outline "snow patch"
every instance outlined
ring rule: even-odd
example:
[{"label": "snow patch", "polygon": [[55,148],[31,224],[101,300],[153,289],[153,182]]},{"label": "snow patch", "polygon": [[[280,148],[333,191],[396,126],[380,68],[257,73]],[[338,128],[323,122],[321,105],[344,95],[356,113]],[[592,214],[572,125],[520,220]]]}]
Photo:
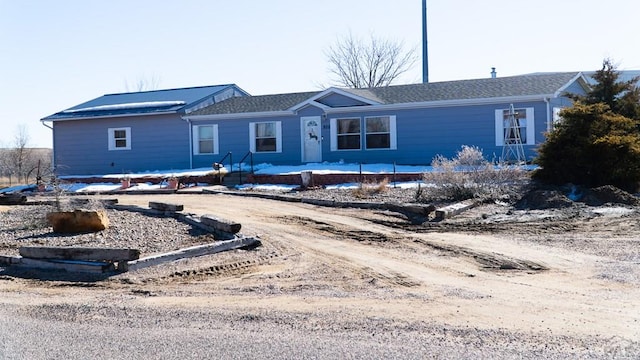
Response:
[{"label": "snow patch", "polygon": [[75,109],[64,110],[63,113],[72,113],[94,111],[124,110],[131,109],[147,108],[156,107],[166,107],[182,105],[187,104],[183,101],[151,101],[149,102],[139,102],[127,103],[115,104],[101,105],[90,107]]},{"label": "snow patch", "polygon": [[626,215],[631,213],[635,211],[634,209],[631,209],[623,207],[600,207],[592,210],[590,211],[594,212],[594,213],[606,216],[617,216],[617,217]]}]

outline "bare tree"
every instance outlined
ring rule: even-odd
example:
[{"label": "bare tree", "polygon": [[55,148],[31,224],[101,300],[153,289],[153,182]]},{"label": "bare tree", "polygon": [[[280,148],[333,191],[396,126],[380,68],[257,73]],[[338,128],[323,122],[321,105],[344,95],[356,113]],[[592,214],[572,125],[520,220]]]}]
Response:
[{"label": "bare tree", "polygon": [[51,169],[51,149],[36,149],[29,147],[30,137],[26,126],[23,124],[18,126],[13,142],[8,148],[1,149],[0,154],[0,175],[9,179],[10,186],[14,179],[19,183],[29,183],[31,179],[35,181],[38,176],[43,176],[50,173]]},{"label": "bare tree", "polygon": [[9,159],[13,174],[17,177],[18,182],[24,180],[26,182],[26,175],[32,150],[28,146],[30,139],[26,126],[22,124],[18,126],[17,131],[14,136],[14,141],[13,146],[9,153]]},{"label": "bare tree", "polygon": [[143,76],[138,78],[134,83],[130,83],[125,80],[124,88],[126,92],[138,92],[154,90],[158,89],[161,81],[159,76],[154,75],[149,76],[151,77]]},{"label": "bare tree", "polygon": [[353,36],[350,32],[349,35],[338,39],[335,45],[331,46],[325,53],[329,64],[329,71],[337,78],[333,80],[337,85],[352,88],[378,87],[391,85],[395,81],[403,74],[410,70],[417,61],[417,57],[415,49],[404,50],[404,42],[376,38],[372,33],[368,43]]}]

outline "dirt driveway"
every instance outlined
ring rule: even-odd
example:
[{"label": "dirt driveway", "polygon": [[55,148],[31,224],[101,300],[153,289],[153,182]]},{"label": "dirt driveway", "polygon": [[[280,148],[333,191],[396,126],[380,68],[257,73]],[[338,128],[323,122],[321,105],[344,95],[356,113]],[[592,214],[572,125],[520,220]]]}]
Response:
[{"label": "dirt driveway", "polygon": [[119,302],[126,296],[128,306],[158,309],[212,309],[249,314],[272,312],[304,314],[335,319],[382,319],[403,324],[422,323],[455,329],[478,329],[509,334],[541,344],[556,339],[578,339],[585,348],[589,338],[612,344],[613,352],[596,354],[632,354],[640,350],[637,342],[640,338],[640,215],[635,209],[581,209],[571,213],[514,212],[495,205],[476,208],[455,219],[436,224],[412,225],[400,214],[384,211],[322,207],[306,204],[224,195],[134,195],[118,196],[119,203],[144,206],[151,200],[184,204],[185,212],[215,215],[242,223],[242,234],[260,236],[263,245],[257,249],[235,251],[123,274],[89,286],[43,282],[31,279],[0,280],[1,303],[17,306]]}]

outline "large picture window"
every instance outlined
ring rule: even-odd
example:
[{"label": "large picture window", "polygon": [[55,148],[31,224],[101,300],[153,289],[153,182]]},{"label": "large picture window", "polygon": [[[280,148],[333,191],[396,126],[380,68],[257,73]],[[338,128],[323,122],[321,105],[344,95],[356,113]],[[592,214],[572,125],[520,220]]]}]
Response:
[{"label": "large picture window", "polygon": [[281,122],[259,122],[257,123],[250,123],[250,150],[257,153],[264,152],[281,152],[282,141],[281,128]]},{"label": "large picture window", "polygon": [[535,145],[534,108],[514,108],[513,114],[510,109],[502,109],[496,110],[495,126],[496,136],[496,146],[503,146],[506,144],[514,144],[520,141],[524,145]]},{"label": "large picture window", "polygon": [[366,143],[366,149],[396,149],[395,122],[395,116],[376,116],[374,117],[365,117]]},{"label": "large picture window", "polygon": [[199,125],[193,127],[193,137],[194,155],[219,154],[218,137],[218,125]]},{"label": "large picture window", "polygon": [[108,150],[131,150],[131,127],[125,127],[123,128],[108,128]]}]

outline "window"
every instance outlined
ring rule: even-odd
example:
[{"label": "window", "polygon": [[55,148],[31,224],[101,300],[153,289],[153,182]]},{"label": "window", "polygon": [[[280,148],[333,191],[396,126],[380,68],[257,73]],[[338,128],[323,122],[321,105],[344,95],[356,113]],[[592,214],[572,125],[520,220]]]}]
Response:
[{"label": "window", "polygon": [[515,108],[512,114],[510,109],[500,109],[495,111],[495,124],[496,146],[503,146],[506,144],[513,144],[517,142],[519,138],[523,145],[535,145],[534,112],[534,108]]},{"label": "window", "polygon": [[131,150],[131,127],[126,127],[124,128],[108,128],[108,141],[109,139],[108,148],[110,150]]},{"label": "window", "polygon": [[562,121],[562,116],[561,118],[560,112],[564,109],[560,107],[553,107],[552,112],[553,110],[552,122],[554,125]]},{"label": "window", "polygon": [[375,117],[369,117],[365,118],[366,140],[366,149],[396,149],[395,116],[377,116]]},{"label": "window", "polygon": [[340,119],[331,119],[331,146],[332,150],[359,150],[361,147],[361,125],[360,118],[344,118]]},{"label": "window", "polygon": [[195,155],[215,154],[219,154],[218,133],[218,125],[200,125],[193,127],[193,151]]},{"label": "window", "polygon": [[260,122],[258,123],[250,123],[250,150],[253,152],[282,152],[282,145],[281,122]]}]

